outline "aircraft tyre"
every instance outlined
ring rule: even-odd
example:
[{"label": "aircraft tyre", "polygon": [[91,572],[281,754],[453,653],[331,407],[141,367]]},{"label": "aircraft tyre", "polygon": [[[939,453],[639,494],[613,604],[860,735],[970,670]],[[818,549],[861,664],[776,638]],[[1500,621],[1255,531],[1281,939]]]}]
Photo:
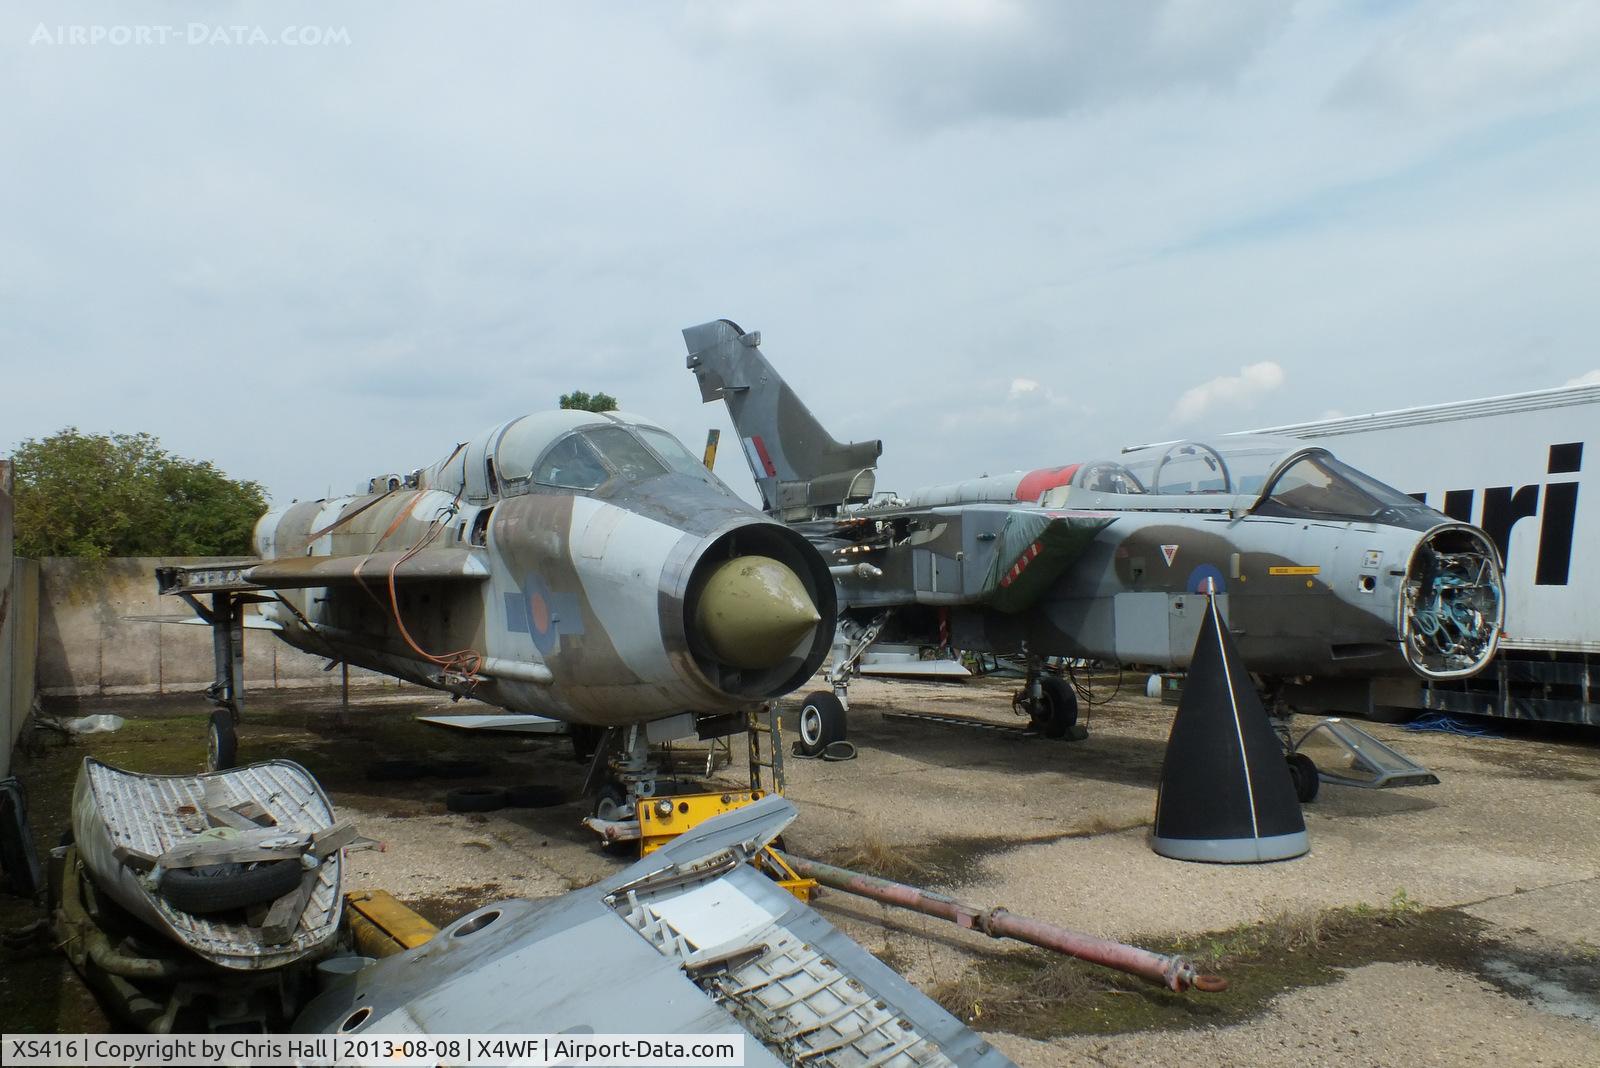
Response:
[{"label": "aircraft tyre", "polygon": [[[603,784],[596,793],[592,806],[591,815],[597,819],[612,821],[631,820],[635,814],[627,804],[627,790],[619,783],[613,781]],[[631,840],[614,841],[602,840],[599,847],[604,854],[617,855],[638,850],[638,842]]]},{"label": "aircraft tyre", "polygon": [[1300,753],[1291,753],[1286,755],[1297,798],[1302,805],[1314,801],[1319,791],[1320,781],[1318,770],[1310,758]]},{"label": "aircraft tyre", "polygon": [[208,731],[207,756],[207,770],[213,771],[227,770],[237,765],[237,733],[232,712],[226,709],[219,708],[212,711]]},{"label": "aircraft tyre", "polygon": [[1078,712],[1078,702],[1075,690],[1071,683],[1065,679],[1053,676],[1046,676],[1040,679],[1041,698],[1036,720],[1040,732],[1047,738],[1059,739],[1072,734],[1076,740],[1077,736],[1073,729],[1077,725]]},{"label": "aircraft tyre", "polygon": [[844,740],[847,732],[846,714],[842,704],[833,693],[825,691],[815,691],[804,699],[797,718],[798,739],[794,745],[798,753],[810,757],[820,756],[833,743]]},{"label": "aircraft tyre", "polygon": [[595,796],[591,814],[598,819],[613,821],[630,819],[634,815],[627,807],[627,792],[618,782],[607,782],[601,786]]},{"label": "aircraft tyre", "polygon": [[175,908],[198,916],[225,912],[275,900],[298,887],[304,870],[298,861],[288,860],[249,865],[223,864],[196,868],[167,870],[161,876],[159,890],[163,898]]},{"label": "aircraft tyre", "polygon": [[507,803],[506,791],[499,787],[475,786],[464,786],[449,791],[445,797],[446,806],[449,811],[461,813],[495,811],[505,807]]}]

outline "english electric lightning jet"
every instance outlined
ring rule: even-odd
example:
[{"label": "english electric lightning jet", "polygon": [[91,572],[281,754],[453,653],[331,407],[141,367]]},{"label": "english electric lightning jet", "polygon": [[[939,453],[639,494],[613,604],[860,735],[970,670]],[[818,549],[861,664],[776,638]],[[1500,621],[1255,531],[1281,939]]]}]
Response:
[{"label": "english electric lightning jet", "polygon": [[242,605],[259,600],[264,624],[296,648],[516,711],[550,715],[582,727],[616,731],[611,782],[599,784],[601,743],[590,780],[600,786],[597,816],[629,818],[636,800],[656,793],[656,773],[648,760],[649,742],[745,730],[744,711],[783,695],[810,678],[827,655],[836,611],[834,587],[823,559],[803,536],[749,507],[667,432],[636,416],[564,410],[527,415],[490,428],[424,470],[372,479],[366,493],[275,508],[259,519],[254,536],[260,561],[161,569],[161,591],[184,596],[212,626],[218,662],[211,750],[214,765],[231,765],[242,695]]},{"label": "english electric lightning jet", "polygon": [[1205,593],[1213,590],[1244,660],[1264,679],[1269,699],[1286,679],[1415,675],[1431,679],[1464,677],[1481,670],[1496,650],[1504,610],[1501,562],[1491,539],[1301,441],[1241,436],[1141,448],[1104,460],[931,487],[901,497],[873,494],[880,441],[840,444],[825,430],[759,350],[759,336],[722,319],[682,331],[703,402],[725,401],[768,513],[802,532],[834,565],[840,615],[830,679],[835,690],[808,696],[799,723],[803,742],[824,744],[844,736],[850,669],[875,639],[1026,656],[1029,678],[1020,699],[1043,734],[1061,736],[1076,724],[1076,694],[1065,681],[1040,671],[1043,657],[1081,658],[1157,668],[1185,667],[1206,612]]}]

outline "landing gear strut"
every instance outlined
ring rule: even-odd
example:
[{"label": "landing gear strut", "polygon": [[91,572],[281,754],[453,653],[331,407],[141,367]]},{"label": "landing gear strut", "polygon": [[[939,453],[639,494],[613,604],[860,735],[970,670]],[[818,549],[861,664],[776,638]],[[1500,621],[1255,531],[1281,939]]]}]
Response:
[{"label": "landing gear strut", "polygon": [[211,606],[207,609],[193,594],[183,593],[184,600],[212,627],[215,679],[205,692],[213,704],[208,730],[206,770],[217,771],[235,767],[237,760],[237,726],[242,717],[244,698],[244,647],[243,600],[232,592],[216,592],[211,595]]},{"label": "landing gear strut", "polygon": [[1263,680],[1261,690],[1272,728],[1283,748],[1298,801],[1304,805],[1315,800],[1320,788],[1320,772],[1311,758],[1296,751],[1292,727],[1293,709],[1284,697],[1284,679]]},{"label": "landing gear strut", "polygon": [[[634,818],[639,800],[654,797],[659,789],[658,766],[651,761],[649,738],[642,727],[635,725],[622,729],[616,753],[611,753],[612,742],[617,737],[615,729],[608,730],[594,750],[589,780],[585,785],[594,798],[592,814],[596,819],[610,821],[629,820]],[[599,773],[604,769],[603,781]]]}]

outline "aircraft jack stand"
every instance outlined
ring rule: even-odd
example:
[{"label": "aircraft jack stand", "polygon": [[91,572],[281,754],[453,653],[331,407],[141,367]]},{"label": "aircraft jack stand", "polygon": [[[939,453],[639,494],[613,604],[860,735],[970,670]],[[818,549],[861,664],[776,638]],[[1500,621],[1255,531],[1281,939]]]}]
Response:
[{"label": "aircraft jack stand", "polygon": [[[781,714],[773,704],[747,714],[746,732],[749,749],[750,788],[655,797],[654,769],[648,766],[648,746],[638,728],[631,728],[626,740],[627,754],[612,763],[617,779],[603,787],[593,816],[582,821],[609,845],[638,841],[640,856],[648,855],[710,818],[743,807],[771,793],[783,794],[784,782]],[[817,881],[800,876],[769,845],[756,860],[762,871],[799,899],[808,902],[818,886]],[[623,782],[647,787],[651,793],[635,795],[631,804],[621,796]]]}]

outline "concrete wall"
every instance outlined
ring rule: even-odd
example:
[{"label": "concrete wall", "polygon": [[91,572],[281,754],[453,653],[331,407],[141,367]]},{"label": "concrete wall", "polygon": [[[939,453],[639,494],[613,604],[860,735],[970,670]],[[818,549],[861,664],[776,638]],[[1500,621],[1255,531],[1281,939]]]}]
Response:
[{"label": "concrete wall", "polygon": [[[45,697],[198,693],[214,680],[210,627],[150,622],[135,618],[153,616],[194,619],[193,611],[180,598],[157,595],[154,570],[158,565],[206,562],[201,558],[119,558],[103,561],[87,561],[74,558],[46,558],[40,562],[40,613],[37,684]],[[245,682],[247,695],[251,690],[313,688],[338,689],[340,671],[325,671],[326,659],[293,649],[267,630],[245,631]],[[350,668],[351,687],[399,686],[395,680],[358,668]]]},{"label": "concrete wall", "polygon": [[12,750],[34,701],[38,611],[38,569],[32,561],[15,559],[13,555],[13,533],[12,466],[10,461],[0,460],[0,776],[9,775]]}]

